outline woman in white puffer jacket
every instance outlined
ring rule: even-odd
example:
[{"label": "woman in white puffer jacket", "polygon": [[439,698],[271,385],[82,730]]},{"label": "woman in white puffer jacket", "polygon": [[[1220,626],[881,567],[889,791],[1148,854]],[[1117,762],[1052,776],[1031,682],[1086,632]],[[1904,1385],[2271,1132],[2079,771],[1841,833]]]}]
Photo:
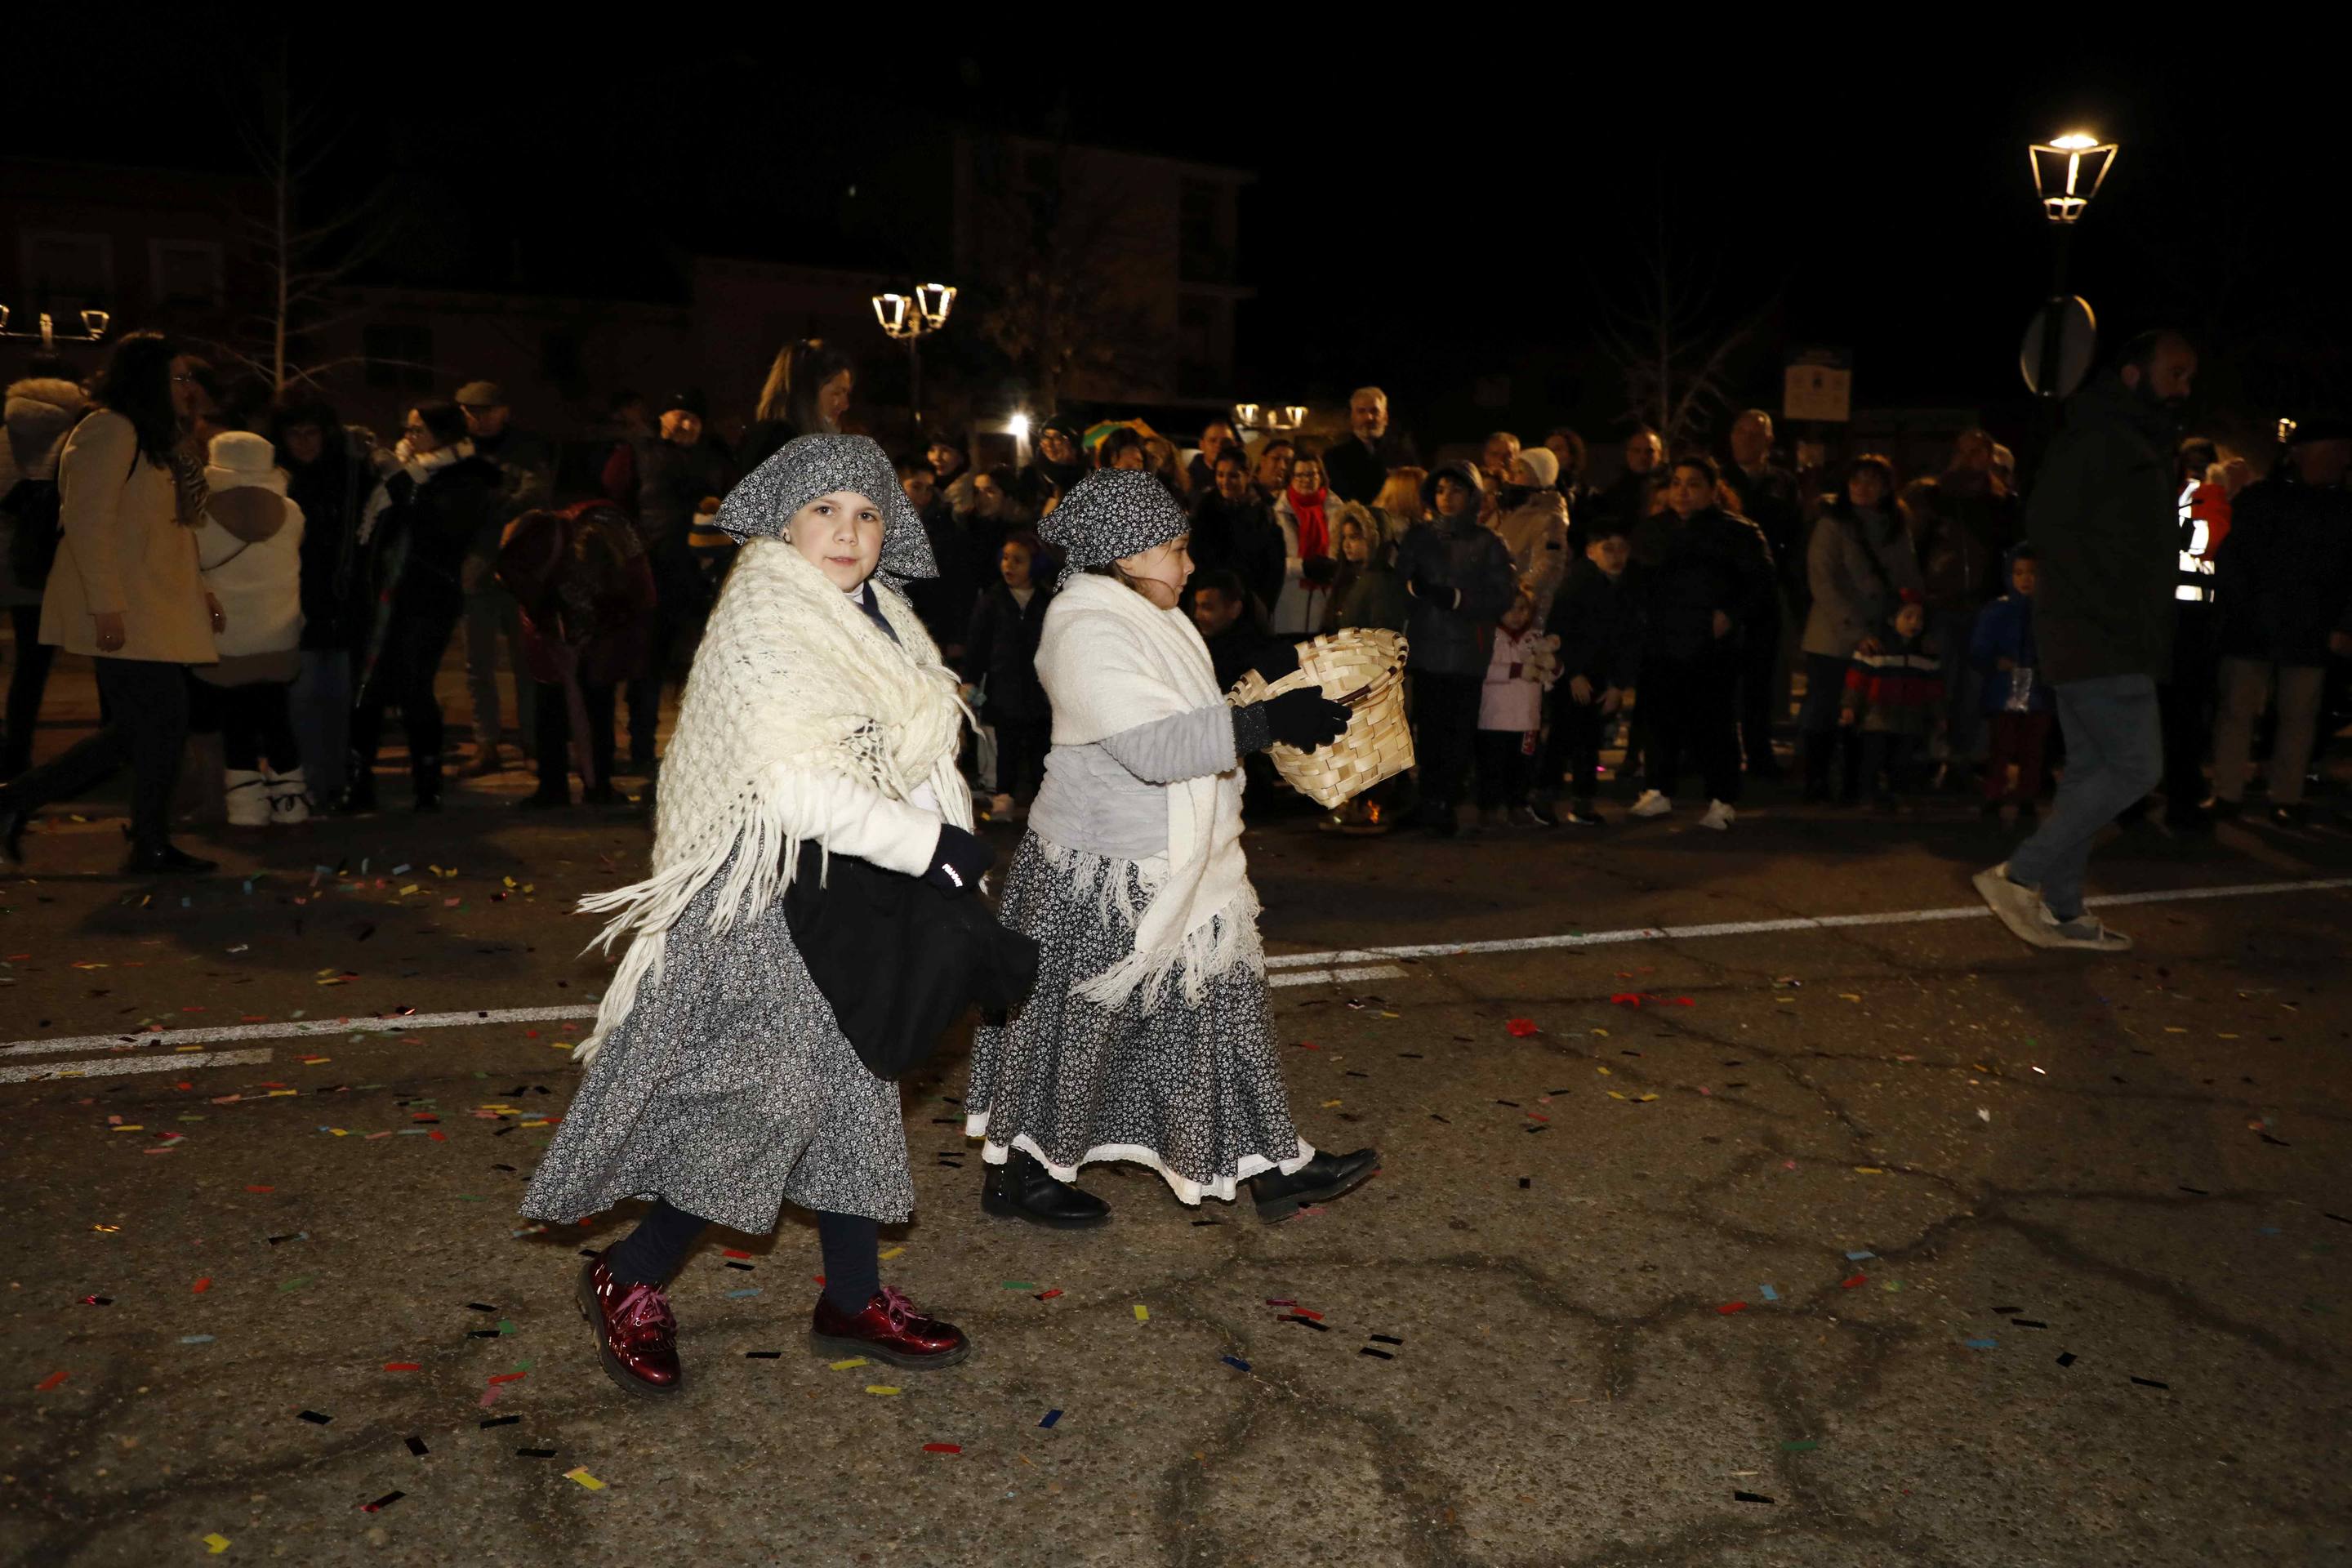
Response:
[{"label": "woman in white puffer jacket", "polygon": [[299,647],[303,620],[299,595],[303,512],[287,497],[288,480],[269,441],[256,434],[231,431],[214,437],[205,475],[210,496],[197,542],[205,583],[223,608],[227,627],[216,637],[220,662],[197,671],[200,681],[215,688],[226,767],[228,822],[235,826],[297,823],[309,819],[307,785],[289,718],[288,689],[299,668]]}]

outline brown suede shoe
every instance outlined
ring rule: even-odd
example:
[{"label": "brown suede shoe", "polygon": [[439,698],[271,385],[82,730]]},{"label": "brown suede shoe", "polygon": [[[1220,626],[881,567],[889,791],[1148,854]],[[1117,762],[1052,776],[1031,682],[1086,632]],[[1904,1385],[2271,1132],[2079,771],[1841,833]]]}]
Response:
[{"label": "brown suede shoe", "polygon": [[682,1390],[682,1370],[675,1345],[676,1322],[664,1291],[646,1284],[625,1284],[614,1279],[602,1258],[590,1260],[582,1269],[576,1297],[582,1314],[594,1331],[604,1369],[615,1384],[632,1394],[666,1396]]},{"label": "brown suede shoe", "polygon": [[903,1368],[924,1370],[948,1366],[964,1360],[971,1349],[964,1333],[954,1325],[921,1315],[908,1298],[893,1288],[883,1287],[858,1314],[847,1314],[821,1295],[813,1314],[812,1346],[822,1354],[867,1355]]}]

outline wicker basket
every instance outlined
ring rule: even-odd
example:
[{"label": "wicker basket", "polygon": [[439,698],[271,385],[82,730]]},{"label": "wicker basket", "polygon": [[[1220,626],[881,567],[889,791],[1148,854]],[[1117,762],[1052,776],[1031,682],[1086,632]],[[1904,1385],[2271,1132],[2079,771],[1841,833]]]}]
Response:
[{"label": "wicker basket", "polygon": [[1232,700],[1244,705],[1311,685],[1353,710],[1348,727],[1335,742],[1309,752],[1278,742],[1269,750],[1278,773],[1297,790],[1330,809],[1412,766],[1414,758],[1403,697],[1407,641],[1399,634],[1383,630],[1349,629],[1317,637],[1298,646],[1299,668],[1268,686],[1252,670],[1233,689]]}]

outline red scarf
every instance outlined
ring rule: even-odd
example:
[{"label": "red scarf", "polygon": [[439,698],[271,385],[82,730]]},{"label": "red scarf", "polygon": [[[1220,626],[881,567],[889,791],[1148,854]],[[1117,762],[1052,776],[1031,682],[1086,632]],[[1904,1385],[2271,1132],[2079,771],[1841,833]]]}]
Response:
[{"label": "red scarf", "polygon": [[1328,489],[1319,489],[1309,496],[1294,489],[1288,490],[1288,500],[1298,526],[1298,552],[1302,560],[1330,555],[1330,541],[1326,514]]}]

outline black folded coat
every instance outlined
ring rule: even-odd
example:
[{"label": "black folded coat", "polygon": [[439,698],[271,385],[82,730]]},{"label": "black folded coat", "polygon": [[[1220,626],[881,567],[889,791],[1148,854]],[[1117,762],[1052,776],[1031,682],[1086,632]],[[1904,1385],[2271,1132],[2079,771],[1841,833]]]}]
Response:
[{"label": "black folded coat", "polygon": [[922,879],[840,854],[824,860],[819,846],[806,842],[785,897],[785,918],[795,945],[860,1060],[878,1077],[898,1078],[923,1063],[968,1006],[996,1014],[1018,1007],[1037,978],[1038,949],[1034,940],[1003,927],[984,900],[968,893],[950,894]]}]

